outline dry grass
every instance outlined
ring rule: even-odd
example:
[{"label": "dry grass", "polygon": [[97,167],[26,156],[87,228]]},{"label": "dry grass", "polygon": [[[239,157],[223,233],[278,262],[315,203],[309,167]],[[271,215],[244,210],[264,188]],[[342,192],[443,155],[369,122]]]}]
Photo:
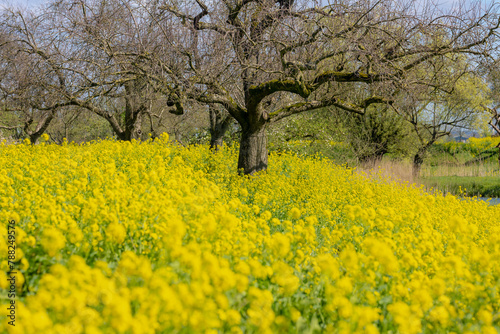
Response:
[{"label": "dry grass", "polygon": [[421,183],[416,181],[412,174],[412,164],[408,161],[402,161],[386,159],[383,159],[370,162],[361,166],[356,169],[359,173],[363,174],[371,178],[382,180],[388,180],[401,183],[408,184]]},{"label": "dry grass", "polygon": [[437,166],[424,165],[421,172],[421,177],[448,176],[460,176],[475,177],[496,176],[500,176],[499,168],[497,162],[487,162],[474,164],[467,166],[456,164],[440,164]]},{"label": "dry grass", "polygon": [[425,178],[440,176],[444,177],[451,176],[476,177],[495,176],[500,177],[499,165],[495,162],[481,163],[467,166],[456,164],[443,164],[436,166],[431,166],[426,164],[422,167],[419,178],[414,178],[412,171],[412,165],[410,161],[405,161],[386,159],[382,159],[365,164],[356,168],[357,172],[373,179],[380,180],[388,180],[408,185],[415,184],[418,186],[425,184]]}]

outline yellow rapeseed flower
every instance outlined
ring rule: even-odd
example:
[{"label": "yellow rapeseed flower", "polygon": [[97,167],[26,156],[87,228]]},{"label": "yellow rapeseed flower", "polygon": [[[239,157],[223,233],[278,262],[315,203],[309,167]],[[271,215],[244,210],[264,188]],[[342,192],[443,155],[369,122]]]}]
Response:
[{"label": "yellow rapeseed flower", "polygon": [[66,239],[62,233],[58,230],[54,228],[50,227],[43,230],[41,239],[40,243],[49,256],[54,257],[66,244]]}]

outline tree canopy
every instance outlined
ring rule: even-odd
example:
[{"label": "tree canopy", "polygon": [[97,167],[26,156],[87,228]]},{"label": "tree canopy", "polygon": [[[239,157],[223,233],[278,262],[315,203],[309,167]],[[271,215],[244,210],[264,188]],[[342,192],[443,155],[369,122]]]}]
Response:
[{"label": "tree canopy", "polygon": [[57,111],[76,106],[105,119],[121,140],[141,137],[142,120],[148,116],[152,119],[154,102],[162,100],[170,113],[183,114],[187,106],[194,104],[212,114],[212,135],[219,136],[227,127],[228,119],[214,112],[227,112],[241,127],[238,169],[247,175],[267,168],[266,126],[295,114],[326,107],[334,107],[362,116],[370,105],[379,104],[397,110],[425,95],[453,94],[454,84],[471,68],[448,65],[460,58],[467,64],[475,59],[489,56],[494,48],[499,21],[495,5],[484,9],[479,6],[444,13],[431,2],[380,0],[375,2],[366,0],[325,2],[258,0],[232,0],[216,2],[167,0],[147,2],[132,0],[51,1],[37,13],[28,13],[9,8],[2,10],[2,58],[4,75],[1,82],[4,109],[36,114],[39,120],[35,130],[29,130],[34,116],[24,117],[24,129],[35,138],[43,133]]}]

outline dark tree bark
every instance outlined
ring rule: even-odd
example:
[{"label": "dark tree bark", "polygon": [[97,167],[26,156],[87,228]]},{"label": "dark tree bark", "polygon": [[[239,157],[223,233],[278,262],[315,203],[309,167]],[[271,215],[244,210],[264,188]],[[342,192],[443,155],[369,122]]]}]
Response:
[{"label": "dark tree bark", "polygon": [[29,121],[25,123],[24,132],[29,136],[31,144],[35,144],[41,136],[46,130],[50,124],[54,117],[54,112],[56,111],[51,110],[46,113],[38,123],[34,131],[29,129],[30,124],[31,126],[32,120],[29,120]]},{"label": "dark tree bark", "polygon": [[126,141],[130,141],[134,139],[137,140],[141,140],[142,132],[142,121],[143,117],[142,113],[138,112],[136,112],[134,116],[133,116],[129,119],[128,120],[126,116],[126,122],[127,122],[125,131],[125,135]]},{"label": "dark tree bark", "polygon": [[416,179],[419,177],[422,165],[424,161],[425,153],[425,151],[423,151],[419,150],[414,156],[413,158],[412,173],[414,179]]},{"label": "dark tree bark", "polygon": [[130,141],[133,139],[137,140],[141,140],[142,130],[142,123],[143,115],[141,110],[142,108],[138,109],[134,108],[127,100],[125,111],[125,128],[122,132],[117,134],[122,138],[119,139],[126,141]]},{"label": "dark tree bark", "polygon": [[419,177],[421,169],[422,166],[427,153],[430,147],[440,138],[446,135],[448,135],[448,133],[439,133],[435,131],[434,131],[431,139],[426,142],[425,144],[423,143],[416,153],[413,158],[413,164],[412,173],[415,180]]},{"label": "dark tree bark", "polygon": [[139,96],[141,88],[138,80],[133,80],[125,83],[125,111],[124,128],[121,133],[116,133],[125,141],[131,141],[132,139],[141,140],[143,115],[146,108],[146,101],[140,98]]},{"label": "dark tree bark", "polygon": [[268,156],[267,143],[266,128],[265,123],[259,127],[255,128],[247,126],[242,129],[239,152],[238,165],[238,170],[240,174],[242,173],[248,175],[267,169],[268,163]]},{"label": "dark tree bark", "polygon": [[224,115],[218,108],[213,105],[209,105],[210,127],[210,149],[217,151],[222,147],[223,143],[223,138],[229,127],[232,121],[232,117],[228,114],[229,115]]}]

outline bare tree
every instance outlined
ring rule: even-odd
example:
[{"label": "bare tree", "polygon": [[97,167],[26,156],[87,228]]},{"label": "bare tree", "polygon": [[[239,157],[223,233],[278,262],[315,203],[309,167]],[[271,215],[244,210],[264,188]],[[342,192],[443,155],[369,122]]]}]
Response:
[{"label": "bare tree", "polygon": [[[134,62],[141,62],[137,55],[152,50],[150,46],[155,37],[149,35],[148,22],[143,22],[141,10],[131,2],[123,1],[54,1],[35,13],[11,9],[4,10],[2,24],[5,33],[10,39],[2,44],[2,53],[9,53],[11,57],[2,56],[2,61],[11,63],[8,79],[2,79],[2,88],[4,95],[4,110],[22,111],[26,116],[24,122],[24,130],[35,139],[45,131],[54,117],[54,112],[62,108],[80,108],[106,119],[117,136],[121,140],[141,139],[142,135],[143,120],[157,96],[143,76],[132,70]],[[36,128],[31,131],[31,123],[39,119]],[[2,128],[16,128],[20,125],[6,125]],[[28,116],[36,112],[40,117]]]},{"label": "bare tree", "polygon": [[60,65],[72,78],[72,87],[66,87],[59,92],[67,98],[67,104],[86,109],[106,119],[120,140],[141,139],[143,118],[155,96],[144,78],[130,71],[131,62],[138,59],[128,57],[130,53],[144,50],[143,44],[147,44],[147,27],[141,27],[140,16],[127,1],[80,1],[56,1],[49,6],[49,11],[52,15],[53,27],[61,36],[67,36],[67,51],[64,55],[64,61]]},{"label": "bare tree", "polygon": [[[489,83],[491,88],[490,92],[490,96],[491,100],[489,104],[484,104],[483,107],[486,112],[487,112],[489,117],[488,122],[488,126],[500,137],[500,75],[499,67],[500,61],[500,57],[497,53],[494,57],[492,57],[482,64],[483,65],[482,69],[485,74],[488,78]],[[497,146],[499,153],[498,158],[499,168],[500,166],[500,142]]]},{"label": "bare tree", "polygon": [[[477,8],[457,13],[441,14],[429,3],[409,1],[337,1],[324,6],[321,2],[299,1],[243,0],[206,3],[201,0],[191,1],[165,1],[156,9],[149,8],[149,13],[162,29],[164,50],[170,55],[160,53],[141,55],[150,65],[139,64],[136,68],[152,82],[169,88],[175,101],[194,99],[202,103],[222,105],[241,126],[241,133],[238,169],[247,175],[267,168],[267,148],[266,129],[267,125],[297,113],[328,106],[333,106],[362,115],[368,106],[375,103],[394,104],[398,94],[441,84],[423,70],[436,57],[457,53],[485,54],[487,44],[500,24],[493,8],[482,12]],[[357,93],[355,100],[345,93],[346,89],[366,93],[360,99]]]},{"label": "bare tree", "polygon": [[484,115],[483,104],[488,101],[488,88],[484,80],[470,69],[470,64],[460,59],[461,55],[450,57],[437,57],[431,62],[432,66],[427,69],[427,74],[432,74],[436,78],[435,82],[440,84],[427,87],[421,91],[403,95],[399,97],[400,101],[394,109],[398,112],[399,116],[411,124],[419,143],[413,158],[413,176],[417,178],[429,148],[440,138],[450,135],[453,130],[460,129],[472,129]]},{"label": "bare tree", "polygon": [[[18,48],[13,54],[31,59],[31,63],[15,60],[17,64],[34,64],[43,69],[24,97],[9,88],[20,87],[21,75],[3,86],[7,95],[25,103],[31,99],[25,110],[36,110],[40,112],[41,127],[30,130],[40,134],[53,117],[54,110],[70,106],[77,106],[105,118],[121,140],[130,140],[141,136],[143,119],[147,116],[152,126],[152,102],[160,96],[165,96],[167,106],[172,113],[182,114],[187,100],[194,100],[210,108],[215,146],[222,130],[226,128],[227,118],[218,116],[216,110],[226,110],[240,125],[241,133],[238,169],[247,174],[267,169],[267,150],[266,127],[293,114],[330,106],[363,115],[370,104],[380,103],[397,107],[397,97],[431,88],[440,89],[442,76],[430,75],[427,70],[433,59],[453,54],[485,55],[499,23],[493,7],[483,12],[479,7],[444,15],[429,3],[409,1],[378,0],[338,1],[327,4],[307,1],[239,0],[205,3],[201,0],[189,1],[84,0],[70,1],[63,0],[53,2],[37,15],[11,11],[5,13],[2,26],[7,28],[5,35],[15,37],[7,45]],[[33,93],[36,86],[44,94]]]},{"label": "bare tree", "polygon": [[45,132],[53,119],[56,111],[62,107],[60,96],[56,93],[57,87],[64,85],[64,78],[60,70],[50,61],[43,50],[55,50],[59,45],[59,41],[52,36],[45,29],[43,20],[32,12],[22,13],[14,11],[3,11],[1,19],[1,33],[3,37],[0,46],[1,75],[0,82],[2,123],[0,128],[11,130],[23,130],[33,144]]}]

